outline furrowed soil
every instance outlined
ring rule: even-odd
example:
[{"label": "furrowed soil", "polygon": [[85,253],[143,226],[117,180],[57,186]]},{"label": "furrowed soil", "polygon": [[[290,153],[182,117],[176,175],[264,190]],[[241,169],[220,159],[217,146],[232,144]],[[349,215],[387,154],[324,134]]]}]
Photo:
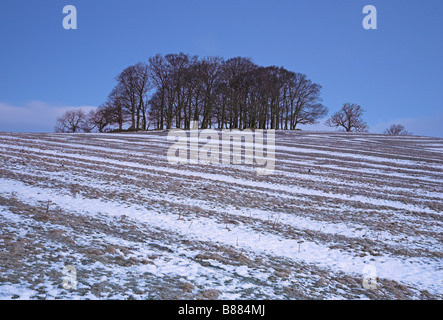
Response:
[{"label": "furrowed soil", "polygon": [[275,139],[275,171],[268,175],[257,175],[255,166],[243,164],[171,164],[166,157],[174,141],[167,140],[168,131],[136,134],[46,134],[0,133],[0,299],[443,299],[443,139],[413,136],[391,137],[385,135],[277,131]]}]

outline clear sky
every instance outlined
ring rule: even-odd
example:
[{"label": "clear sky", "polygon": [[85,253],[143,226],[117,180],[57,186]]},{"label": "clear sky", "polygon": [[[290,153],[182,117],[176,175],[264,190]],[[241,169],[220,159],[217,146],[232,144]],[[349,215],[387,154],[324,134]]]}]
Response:
[{"label": "clear sky", "polygon": [[[157,53],[176,53],[181,52],[202,56],[215,55],[227,58],[239,56],[251,57],[255,63],[265,66],[272,65],[283,66],[290,70],[307,74],[309,78],[323,86],[322,97],[331,114],[346,102],[358,103],[367,110],[364,117],[372,132],[381,132],[392,123],[402,123],[415,134],[443,137],[443,0],[286,0],[219,0],[163,0],[159,1],[139,0],[48,0],[42,1],[22,0],[0,1],[0,131],[53,131],[56,116],[68,108],[97,106],[104,101],[114,85],[116,75],[129,65],[146,60]],[[378,30],[365,30],[362,25],[364,5],[376,5],[378,16]],[[62,10],[65,5],[73,5],[77,8],[78,30],[65,30],[62,25],[64,16]],[[322,124],[303,129],[324,129]]]}]

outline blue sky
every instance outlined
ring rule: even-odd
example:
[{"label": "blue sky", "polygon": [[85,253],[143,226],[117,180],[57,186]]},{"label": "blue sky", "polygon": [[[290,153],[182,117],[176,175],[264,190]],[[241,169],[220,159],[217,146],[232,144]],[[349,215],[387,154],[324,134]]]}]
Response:
[{"label": "blue sky", "polygon": [[[158,1],[132,0],[119,1],[113,0],[56,0],[34,1],[15,0],[0,2],[0,131],[52,131],[56,116],[67,109],[76,107],[89,108],[103,103],[114,84],[116,75],[129,65],[134,64],[158,53],[175,53],[182,52],[202,56],[215,55],[227,58],[239,56],[251,57],[256,64],[283,66],[293,71],[306,73],[309,78],[323,86],[322,97],[331,114],[336,111],[346,102],[356,102],[367,110],[364,117],[373,132],[381,132],[391,123],[402,123],[415,134],[443,137],[443,21],[443,0],[404,0],[301,0],[275,1],[225,0],[221,1],[205,0]],[[366,30],[362,28],[363,7],[368,4],[376,6],[378,14],[378,30]],[[62,28],[63,15],[62,10],[65,5],[75,5],[78,12],[78,30],[66,30]],[[303,128],[313,130],[326,128],[321,124]]]}]

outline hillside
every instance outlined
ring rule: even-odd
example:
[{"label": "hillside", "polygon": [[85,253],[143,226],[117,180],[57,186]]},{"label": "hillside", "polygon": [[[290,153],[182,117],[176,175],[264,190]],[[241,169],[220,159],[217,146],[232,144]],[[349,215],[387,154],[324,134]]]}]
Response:
[{"label": "hillside", "polygon": [[[443,139],[411,136],[393,137],[371,134],[280,132],[276,134],[275,173],[267,176],[257,176],[254,167],[246,165],[229,165],[169,164],[165,155],[172,142],[167,141],[167,132],[151,132],[144,134],[0,134],[0,299],[11,299],[312,299],[443,299]],[[65,289],[63,282],[67,265],[76,267],[76,288]],[[377,277],[375,287],[367,289],[362,285],[368,275]]]}]

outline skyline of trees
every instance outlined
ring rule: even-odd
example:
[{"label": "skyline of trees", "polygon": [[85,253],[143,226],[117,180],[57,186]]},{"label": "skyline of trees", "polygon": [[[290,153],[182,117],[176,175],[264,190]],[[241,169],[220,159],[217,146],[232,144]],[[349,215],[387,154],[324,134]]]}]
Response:
[{"label": "skyline of trees", "polygon": [[[59,132],[86,132],[133,131],[153,129],[189,129],[191,122],[197,121],[200,129],[257,129],[296,130],[299,125],[314,124],[327,115],[329,109],[322,104],[321,94],[322,86],[311,81],[306,75],[275,66],[264,67],[256,64],[249,58],[237,57],[226,60],[220,57],[212,56],[201,58],[182,53],[177,54],[155,55],[147,60],[125,68],[116,78],[116,84],[103,104],[87,114],[72,111],[58,118],[55,130]],[[340,128],[347,132],[368,132],[368,127],[362,118],[364,109],[356,103],[345,103],[339,111],[335,113],[324,123],[328,126]]]},{"label": "skyline of trees", "polygon": [[167,129],[178,128],[189,129],[191,121],[198,121],[199,128],[236,129],[254,128],[259,129],[276,129],[295,130],[299,124],[313,124],[327,115],[328,109],[322,104],[321,93],[321,85],[314,83],[304,74],[289,71],[282,67],[271,66],[267,67],[258,66],[248,58],[238,57],[225,60],[220,57],[205,57],[200,59],[196,56],[180,53],[176,54],[157,55],[149,58],[147,63],[142,62],[128,67],[117,76],[117,83],[109,95],[105,103],[98,107],[94,122],[97,129],[102,132],[109,126],[118,126],[118,130],[124,130],[123,125],[128,124],[128,130]]}]

